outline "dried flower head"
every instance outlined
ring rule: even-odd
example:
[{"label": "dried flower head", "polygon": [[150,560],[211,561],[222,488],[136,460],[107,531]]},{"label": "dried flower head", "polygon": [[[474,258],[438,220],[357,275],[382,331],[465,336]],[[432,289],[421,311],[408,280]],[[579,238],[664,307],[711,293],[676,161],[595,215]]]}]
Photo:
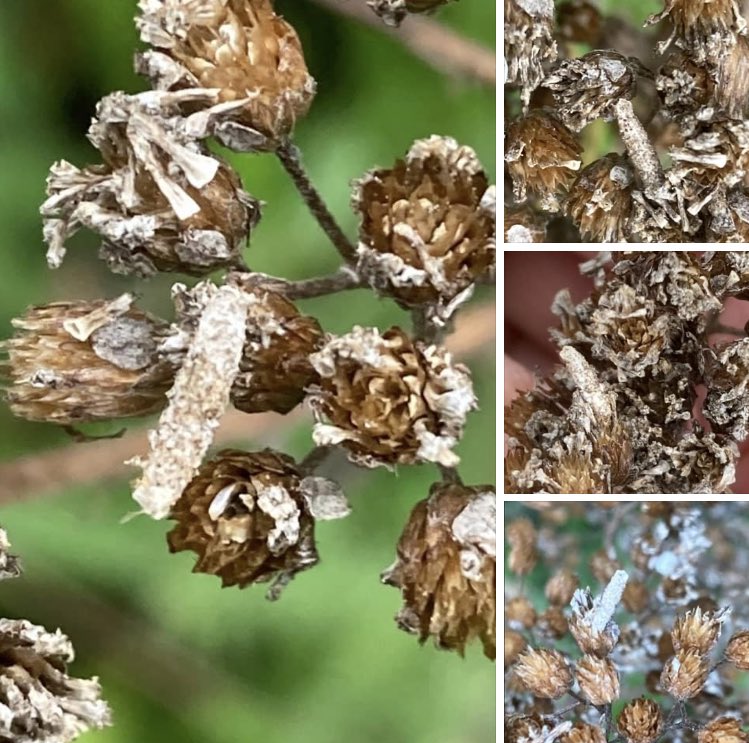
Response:
[{"label": "dried flower head", "polygon": [[382,575],[383,581],[400,589],[405,603],[395,618],[401,629],[418,635],[421,643],[432,636],[439,647],[456,650],[462,654],[467,643],[476,638],[480,639],[486,656],[494,659],[496,652],[496,589],[495,582],[496,560],[496,495],[489,486],[468,487],[455,484],[436,483],[431,489],[429,497],[415,506],[398,543],[396,561]]},{"label": "dried flower head", "polygon": [[571,633],[583,653],[603,658],[610,654],[619,639],[620,633],[619,626],[611,619],[625,588],[628,577],[626,571],[618,570],[612,577],[602,594],[594,599],[589,589],[576,589],[571,605],[573,611],[569,624]]},{"label": "dried flower head", "polygon": [[706,656],[714,647],[718,640],[723,622],[728,618],[731,611],[725,608],[717,612],[703,612],[699,606],[676,618],[671,634],[674,651],[693,649]]},{"label": "dried flower head", "polygon": [[599,42],[604,24],[600,10],[589,0],[565,0],[555,6],[558,35],[567,42],[585,42],[595,48],[600,46]]},{"label": "dried flower head", "polygon": [[41,207],[44,223],[44,238],[48,245],[47,261],[53,269],[63,261],[66,240],[83,225],[102,237],[100,256],[114,272],[148,276],[159,270],[201,275],[239,261],[242,247],[259,216],[259,203],[242,190],[238,175],[197,140],[178,113],[176,104],[200,97],[191,90],[174,93],[111,94],[100,101],[87,137],[101,153],[104,163],[80,169],[63,160],[53,165],[47,183],[48,198]]},{"label": "dried flower head", "polygon": [[292,130],[296,120],[308,111],[315,93],[315,82],[308,73],[299,39],[294,29],[281,17],[274,12],[271,0],[203,0],[186,4],[180,0],[139,0],[140,16],[136,21],[143,41],[154,48],[137,56],[137,69],[148,77],[158,90],[196,89],[205,92],[206,100],[199,108],[201,117],[207,122],[206,131],[216,136],[223,144],[240,151],[271,148]]},{"label": "dried flower head", "polygon": [[515,200],[520,203],[526,201],[528,189],[542,196],[542,207],[549,211],[558,211],[559,203],[556,194],[570,185],[581,166],[580,156],[582,148],[575,137],[550,109],[534,109],[509,124],[506,135],[505,158],[513,183]]},{"label": "dried flower head", "polygon": [[619,677],[616,666],[610,659],[597,657],[592,655],[586,655],[576,664],[575,677],[579,686],[581,694],[593,705],[598,706],[612,703],[619,697],[620,689]]},{"label": "dried flower head", "polygon": [[193,571],[219,575],[223,586],[241,586],[274,580],[268,596],[275,597],[278,589],[287,583],[295,574],[316,564],[318,560],[314,539],[314,520],[303,492],[302,477],[293,459],[285,455],[268,449],[258,452],[225,450],[202,465],[172,509],[169,517],[178,523],[168,534],[169,551],[193,550],[199,556]]},{"label": "dried flower head", "polygon": [[612,50],[595,50],[578,58],[559,61],[542,85],[552,91],[559,106],[557,110],[566,126],[573,131],[577,132],[594,120],[601,118],[608,120],[614,117],[613,104],[620,98],[630,99],[635,95],[637,80],[637,60],[631,60]]},{"label": "dried flower head", "polygon": [[743,731],[741,720],[734,717],[726,716],[722,716],[710,721],[697,732],[697,743],[747,743],[749,740],[749,735]]},{"label": "dried flower head", "polygon": [[509,629],[505,629],[504,634],[504,667],[512,665],[527,646],[527,642],[521,633],[517,631]]},{"label": "dried flower head", "polygon": [[708,393],[703,406],[704,414],[718,432],[729,434],[738,441],[744,440],[749,432],[749,394],[746,389],[749,382],[749,339],[744,338],[727,344],[721,344],[713,350],[707,350],[705,361],[705,377],[708,383]]},{"label": "dried flower head", "polygon": [[23,317],[12,320],[17,334],[2,344],[9,358],[4,370],[8,381],[7,398],[13,414],[27,419],[65,424],[139,416],[158,410],[166,404],[166,393],[173,381],[176,369],[170,354],[166,353],[164,343],[170,333],[168,324],[134,308],[132,295],[124,294],[119,299],[55,303],[30,308]]},{"label": "dried flower head", "polygon": [[542,636],[558,639],[564,637],[569,632],[569,627],[567,618],[562,608],[558,606],[551,606],[538,616],[537,623],[538,630]]},{"label": "dried flower head", "polygon": [[516,678],[535,696],[553,699],[559,698],[571,688],[573,681],[572,674],[565,658],[559,651],[544,648],[538,649],[528,648],[519,658],[514,667],[513,672]]},{"label": "dried flower head", "polygon": [[511,548],[508,563],[510,570],[519,575],[524,575],[530,572],[537,563],[538,557],[536,546],[537,534],[535,528],[529,519],[523,518],[512,521],[508,526],[506,532],[508,542]]},{"label": "dried flower head", "polygon": [[632,701],[623,707],[617,721],[618,730],[624,736],[628,743],[651,743],[659,737],[663,726],[663,721],[660,706],[651,699],[641,698]]},{"label": "dried flower head", "polygon": [[631,194],[635,184],[633,171],[625,158],[615,153],[611,153],[583,168],[571,186],[565,206],[567,212],[585,238],[602,242],[626,242],[628,222],[631,213],[632,203]]},{"label": "dried flower head", "polygon": [[538,617],[534,607],[530,601],[524,596],[518,596],[509,600],[505,606],[505,618],[509,626],[518,629],[529,629],[535,626]]},{"label": "dried flower head", "polygon": [[52,633],[25,620],[0,619],[0,700],[3,710],[0,720],[0,739],[22,743],[47,740],[51,743],[68,743],[89,729],[99,729],[111,724],[110,708],[100,697],[100,686],[96,677],[88,680],[69,677],[66,666],[74,660],[74,651],[69,639],[58,630]]},{"label": "dried flower head", "polygon": [[318,419],[313,435],[318,446],[340,444],[347,449],[351,460],[366,466],[405,464],[420,461],[438,462],[446,466],[454,466],[459,460],[453,449],[461,435],[466,415],[476,404],[467,367],[452,361],[451,355],[439,347],[414,342],[398,327],[381,334],[377,329],[356,327],[349,333],[339,337],[330,337],[325,346],[309,358],[321,379],[319,386],[312,389],[309,398]]},{"label": "dried flower head", "polygon": [[568,732],[562,734],[559,738],[560,743],[606,743],[606,737],[605,733],[601,726],[582,722],[576,722]]},{"label": "dried flower head", "polygon": [[667,693],[680,700],[690,699],[700,693],[706,683],[710,668],[707,658],[695,648],[677,650],[675,655],[664,666],[660,679],[661,686]]},{"label": "dried flower head", "polygon": [[552,576],[546,584],[545,589],[545,595],[550,604],[558,606],[565,606],[570,603],[575,592],[579,586],[579,578],[567,568],[562,568]]},{"label": "dried flower head", "polygon": [[546,68],[557,59],[557,44],[553,37],[554,5],[553,0],[504,0],[504,55],[507,66],[507,82],[520,88],[522,103],[527,106],[532,92],[545,77]]},{"label": "dried flower head", "polygon": [[734,633],[731,637],[725,651],[725,656],[728,661],[738,668],[744,670],[749,670],[749,630],[742,630]]},{"label": "dried flower head", "polygon": [[399,160],[392,169],[371,171],[356,183],[353,195],[353,207],[361,216],[358,256],[358,273],[378,291],[393,297],[404,307],[437,304],[436,316],[444,319],[469,296],[475,283],[493,269],[495,258],[495,193],[474,151],[448,137],[433,136],[414,143],[403,160]]}]

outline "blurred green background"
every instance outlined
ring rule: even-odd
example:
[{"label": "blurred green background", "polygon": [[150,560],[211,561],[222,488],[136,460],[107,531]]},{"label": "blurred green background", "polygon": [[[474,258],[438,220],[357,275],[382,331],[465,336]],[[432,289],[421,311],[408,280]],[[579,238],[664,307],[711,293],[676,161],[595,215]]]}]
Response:
[{"label": "blurred green background", "polygon": [[[115,727],[85,735],[87,743],[138,741],[222,743],[241,741],[327,743],[481,743],[494,740],[494,666],[473,647],[465,659],[424,646],[396,628],[393,617],[401,603],[397,590],[379,584],[379,573],[393,561],[396,542],[409,511],[438,475],[433,467],[404,468],[396,473],[358,470],[339,462],[336,471],[351,498],[354,513],[342,522],[321,523],[317,533],[322,564],[299,576],[276,604],[264,600],[264,587],[222,591],[216,577],[191,574],[193,554],[168,555],[164,535],[169,526],[142,517],[121,525],[120,518],[134,508],[127,481],[106,482],[2,506],[0,518],[25,566],[25,576],[0,587],[0,614],[63,629],[73,640],[79,656],[71,669],[76,676],[99,675],[114,712]],[[72,240],[66,264],[54,273],[46,268],[38,214],[49,164],[62,157],[80,166],[97,159],[84,136],[97,100],[113,90],[138,91],[147,87],[132,71],[134,0],[3,0],[0,4],[0,337],[10,335],[10,319],[29,305],[53,300],[113,296],[136,287],[143,306],[170,317],[168,288],[177,277],[160,277],[145,284],[108,274],[96,260],[97,239],[82,233]],[[495,91],[435,72],[386,36],[303,0],[278,0],[276,9],[297,27],[319,91],[309,116],[298,124],[297,138],[312,177],[349,233],[354,234],[357,222],[348,207],[350,181],[371,167],[391,164],[417,137],[446,133],[475,148],[493,179],[495,172]],[[268,204],[245,257],[254,269],[295,279],[335,269],[338,259],[272,156],[228,156],[241,173],[246,189]],[[495,481],[494,353],[489,347],[471,361],[482,410],[473,414],[461,448],[461,473],[469,484]],[[406,319],[393,304],[359,291],[306,303],[329,331],[344,331],[354,323],[386,326]],[[15,421],[2,405],[0,454],[6,463],[26,454],[72,444],[54,427]],[[445,8],[438,20],[493,48],[495,3],[464,0]],[[270,443],[298,457],[310,447],[308,415],[304,424],[263,439],[236,442],[250,449]],[[491,292],[485,289],[474,301],[491,301]]]}]

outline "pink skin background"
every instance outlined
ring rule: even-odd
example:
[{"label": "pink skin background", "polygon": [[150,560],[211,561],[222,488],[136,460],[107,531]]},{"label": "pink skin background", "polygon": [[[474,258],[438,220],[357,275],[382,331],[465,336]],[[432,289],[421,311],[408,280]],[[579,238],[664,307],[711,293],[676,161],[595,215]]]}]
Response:
[{"label": "pink skin background", "polygon": [[[504,357],[505,377],[504,404],[509,404],[518,393],[534,387],[534,377],[548,375],[559,360],[556,347],[549,338],[548,327],[558,326],[558,320],[549,310],[555,294],[561,289],[568,288],[575,304],[585,298],[592,288],[592,280],[579,274],[579,263],[593,256],[595,252],[577,251],[517,251],[505,250],[505,340]],[[719,321],[725,326],[742,329],[749,318],[749,301],[730,299],[726,305]],[[734,494],[749,494],[749,439],[740,444],[741,456],[737,469],[737,478],[732,488]],[[705,390],[698,389],[696,415],[709,430],[709,426],[698,412]],[[711,344],[734,339],[738,336],[716,334],[710,338]]]}]

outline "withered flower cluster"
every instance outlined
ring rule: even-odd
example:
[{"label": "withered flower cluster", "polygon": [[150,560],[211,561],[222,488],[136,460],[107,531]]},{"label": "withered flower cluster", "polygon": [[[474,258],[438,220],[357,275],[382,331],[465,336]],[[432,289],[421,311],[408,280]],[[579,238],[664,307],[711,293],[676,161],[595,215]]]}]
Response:
[{"label": "withered flower cluster", "polygon": [[[470,298],[477,283],[493,280],[495,246],[495,191],[473,149],[437,134],[417,140],[392,168],[374,168],[353,185],[352,206],[361,223],[356,244],[342,232],[307,176],[291,137],[294,124],[309,111],[315,90],[297,34],[266,0],[140,0],[136,25],[147,48],[136,56],[136,66],[153,88],[137,94],[113,93],[99,103],[88,135],[101,160],[81,169],[63,160],[52,167],[42,212],[49,267],[60,267],[72,234],[85,227],[101,238],[99,256],[112,271],[143,279],[163,271],[196,276],[198,283],[172,285],[173,319],[164,321],[135,307],[134,292],[112,299],[60,302],[32,308],[14,323],[16,335],[3,342],[6,393],[12,412],[25,419],[58,423],[86,439],[73,425],[160,413],[146,455],[129,462],[141,469],[132,493],[143,514],[176,522],[168,537],[169,550],[196,552],[195,571],[217,575],[225,586],[271,583],[267,596],[274,599],[293,576],[317,563],[316,521],[346,517],[351,509],[338,483],[316,473],[324,458],[337,447],[363,467],[432,464],[440,473],[428,496],[416,504],[397,547],[397,560],[382,576],[403,593],[399,627],[461,654],[469,641],[479,639],[488,657],[495,654],[495,497],[493,485],[465,486],[457,472],[457,447],[469,414],[477,405],[469,368],[455,360],[442,344],[457,309]],[[243,189],[239,174],[209,147],[209,137],[236,151],[276,155],[344,261],[333,275],[292,282],[249,270],[242,253],[260,216],[260,203]],[[215,432],[225,411],[289,413],[304,403],[314,412],[313,450],[300,461],[273,449],[211,451]],[[293,302],[355,288],[370,289],[413,313],[413,329],[359,327],[337,336],[325,332],[315,316],[303,314]],[[377,5],[385,15],[428,11],[443,2],[408,0]]]},{"label": "withered flower cluster", "polygon": [[[729,299],[746,300],[749,277],[749,252],[659,252],[642,251],[603,253],[580,268],[594,277],[595,287],[590,296],[575,306],[567,289],[556,294],[552,309],[561,324],[550,331],[563,363],[527,393],[522,393],[505,411],[508,452],[505,464],[505,489],[511,493],[658,493],[728,493],[735,477],[739,443],[749,434],[749,343],[738,328],[733,332],[737,339],[717,342],[714,338],[722,308]],[[702,386],[706,392],[704,399],[697,394]]]},{"label": "withered flower cluster", "polygon": [[[100,698],[101,690],[97,678],[80,679],[68,675],[67,665],[74,660],[74,650],[70,641],[59,629],[51,632],[24,619],[0,619],[0,739],[17,743],[68,743],[90,729],[102,728],[112,724],[109,706]],[[4,529],[0,528],[0,581],[21,575],[20,560],[8,552],[10,544]]]},{"label": "withered flower cluster", "polygon": [[[504,225],[507,242],[745,242],[749,237],[749,195],[746,184],[749,149],[749,122],[746,118],[749,90],[749,37],[741,3],[734,0],[662,0],[663,10],[645,20],[643,32],[615,16],[605,16],[591,0],[504,0],[507,111],[505,158],[515,200],[505,205],[512,218]],[[600,151],[600,136],[589,137],[586,127],[595,121],[611,122],[618,152]],[[517,229],[518,215],[509,208],[524,204],[527,233]],[[538,230],[539,221],[549,229]]]},{"label": "withered flower cluster", "polygon": [[[670,502],[532,504],[506,507],[514,513],[506,528],[508,577],[505,610],[505,739],[512,743],[547,740],[563,743],[675,743],[688,740],[700,743],[739,743],[749,740],[743,721],[749,713],[744,692],[749,662],[749,605],[744,587],[749,558],[745,543],[749,530],[749,510],[741,503]],[[592,578],[599,587],[584,587]]]}]

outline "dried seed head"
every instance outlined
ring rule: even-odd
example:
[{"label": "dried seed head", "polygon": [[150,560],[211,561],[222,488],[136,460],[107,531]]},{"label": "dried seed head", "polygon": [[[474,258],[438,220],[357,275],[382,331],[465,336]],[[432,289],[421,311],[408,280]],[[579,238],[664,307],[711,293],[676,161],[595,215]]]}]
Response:
[{"label": "dried seed head", "polygon": [[2,691],[3,713],[0,719],[0,738],[9,741],[48,741],[52,743],[68,743],[89,729],[100,729],[111,724],[110,708],[100,697],[101,690],[97,678],[85,680],[69,677],[66,666],[74,660],[74,650],[68,638],[59,631],[52,633],[25,620],[0,619],[0,687]]},{"label": "dried seed head", "polygon": [[659,737],[663,724],[662,714],[659,705],[651,699],[641,698],[632,701],[625,705],[619,715],[617,723],[618,730],[626,739],[628,743],[651,743]]},{"label": "dried seed head", "polygon": [[538,617],[537,626],[542,635],[554,639],[559,639],[566,635],[568,631],[568,621],[561,607],[557,606],[551,606]]},{"label": "dried seed head", "polygon": [[626,158],[615,153],[611,153],[584,168],[579,174],[570,188],[565,207],[567,212],[579,229],[583,237],[597,242],[622,242],[626,240],[628,223],[632,206],[632,198],[631,193],[634,187],[634,174]]},{"label": "dried seed head", "polygon": [[619,638],[620,633],[619,628],[612,619],[625,588],[628,577],[626,572],[618,570],[614,574],[602,594],[594,599],[588,588],[576,590],[571,603],[573,612],[569,622],[570,631],[583,653],[605,658],[613,649]]},{"label": "dried seed head", "polygon": [[563,122],[571,130],[577,132],[596,119],[610,120],[614,117],[613,105],[619,98],[630,99],[636,94],[637,69],[633,61],[612,50],[595,50],[578,58],[561,60],[543,82],[543,86],[553,91],[554,97],[558,104],[558,111]]},{"label": "dried seed head", "polygon": [[150,92],[133,95],[114,93],[101,100],[87,137],[101,153],[105,164],[80,169],[63,160],[53,165],[47,183],[48,198],[41,207],[49,266],[57,268],[64,258],[66,240],[83,225],[102,236],[100,256],[114,272],[147,276],[159,270],[201,275],[239,261],[241,249],[259,215],[259,203],[242,190],[239,177],[230,166],[209,153],[185,126],[185,120],[178,115],[175,102],[196,98],[194,91],[175,93]]},{"label": "dried seed head", "polygon": [[274,580],[268,596],[275,599],[277,589],[286,584],[295,574],[316,564],[318,560],[314,539],[314,520],[301,489],[301,476],[292,458],[267,449],[260,452],[225,450],[202,465],[172,509],[169,517],[178,523],[167,536],[171,553],[190,549],[199,556],[193,571],[220,576],[223,586],[244,586]]},{"label": "dried seed head", "polygon": [[505,619],[510,627],[521,629],[529,629],[536,625],[537,619],[536,611],[530,601],[525,597],[519,596],[508,601],[505,606]]},{"label": "dried seed head", "polygon": [[356,327],[344,336],[330,338],[322,349],[310,357],[312,365],[321,377],[320,386],[312,388],[309,399],[318,420],[312,435],[318,445],[341,445],[348,450],[350,460],[368,467],[430,461],[453,467],[459,460],[453,449],[461,435],[466,416],[476,405],[468,369],[453,362],[450,354],[440,347],[414,343],[400,328],[393,328],[382,334],[377,329]]},{"label": "dried seed head", "polygon": [[132,295],[125,294],[112,301],[104,300],[54,303],[30,308],[25,315],[12,321],[19,333],[2,344],[9,358],[4,370],[8,381],[7,396],[11,410],[17,416],[31,420],[68,424],[146,415],[164,406],[176,369],[163,350],[163,343],[169,332],[169,325],[132,307]]},{"label": "dried seed head", "polygon": [[627,585],[622,595],[622,604],[628,612],[639,614],[647,608],[650,598],[650,593],[645,583],[637,580],[630,580]]},{"label": "dried seed head", "polygon": [[510,570],[518,575],[525,575],[530,572],[537,563],[538,557],[536,548],[537,534],[535,528],[530,520],[525,518],[521,518],[512,521],[506,529],[507,541],[511,548],[508,560]]},{"label": "dried seed head", "polygon": [[697,743],[747,743],[749,740],[749,735],[743,731],[741,720],[734,717],[722,716],[711,721],[702,727],[697,734]]},{"label": "dried seed head", "polygon": [[737,441],[743,441],[749,432],[749,338],[744,338],[734,342],[717,346],[713,351],[708,351],[705,356],[705,380],[707,384],[708,393],[703,406],[703,413],[717,432],[730,434]]},{"label": "dried seed head", "polygon": [[528,105],[532,93],[543,79],[548,68],[557,58],[557,44],[553,37],[554,9],[553,0],[504,0],[504,56],[507,67],[507,83],[520,87],[522,103]]},{"label": "dried seed head", "polygon": [[467,643],[476,638],[480,639],[486,656],[493,659],[496,651],[496,535],[496,495],[489,486],[468,487],[454,484],[435,483],[431,488],[429,498],[420,502],[413,510],[398,543],[396,561],[381,575],[383,582],[401,589],[404,605],[395,618],[401,629],[418,635],[420,643],[433,636],[438,646],[463,653]]},{"label": "dried seed head", "polygon": [[713,648],[717,642],[720,635],[722,625],[730,613],[730,609],[724,608],[717,612],[704,612],[698,607],[680,616],[675,620],[671,635],[674,651],[693,649],[706,656]]},{"label": "dried seed head", "polygon": [[509,173],[513,181],[515,200],[519,203],[526,201],[528,189],[542,197],[542,207],[549,211],[559,211],[559,204],[556,194],[569,186],[580,168],[582,148],[575,137],[550,109],[534,109],[510,123],[507,130],[505,156]]},{"label": "dried seed head", "polygon": [[203,91],[210,100],[199,107],[189,106],[205,129],[204,134],[213,134],[226,146],[241,151],[271,148],[292,130],[296,120],[307,112],[315,93],[315,82],[308,73],[299,39],[294,29],[274,11],[270,0],[204,0],[186,5],[182,0],[139,0],[141,15],[136,21],[142,40],[154,48],[137,56],[137,70],[150,78],[154,87],[160,90],[195,89]]},{"label": "dried seed head", "polygon": [[683,649],[677,651],[674,657],[665,664],[660,679],[661,685],[666,692],[677,699],[682,700],[691,698],[699,694],[706,682],[710,669],[708,659],[695,649]]},{"label": "dried seed head", "polygon": [[594,48],[600,46],[600,41],[603,28],[601,13],[595,5],[588,0],[567,0],[556,5],[556,19],[558,35],[566,42],[580,42],[588,44]]},{"label": "dried seed head", "polygon": [[565,656],[558,651],[544,648],[538,649],[528,648],[519,658],[514,667],[513,672],[515,676],[527,690],[536,696],[545,698],[556,699],[564,695],[572,686],[573,678]]},{"label": "dried seed head", "polygon": [[439,7],[446,4],[452,0],[367,0],[367,4],[383,21],[386,25],[397,27],[406,17],[410,13],[424,13],[434,11]]},{"label": "dried seed head", "polygon": [[725,651],[725,656],[730,663],[742,670],[749,670],[749,630],[741,630],[733,634],[730,639]]},{"label": "dried seed head", "polygon": [[605,732],[600,726],[582,722],[576,722],[569,732],[565,733],[559,737],[559,743],[606,743],[606,737]]},{"label": "dried seed head", "polygon": [[372,170],[355,184],[352,203],[361,218],[358,252],[358,273],[378,291],[394,298],[405,308],[435,303],[439,319],[447,319],[456,306],[466,299],[476,281],[493,270],[495,259],[495,189],[489,185],[486,175],[474,151],[448,137],[433,136],[414,143],[403,160],[399,160],[392,169]]},{"label": "dried seed head", "polygon": [[[309,360],[309,355],[319,349],[323,342],[323,332],[315,317],[300,314],[294,304],[279,294],[247,285],[244,289],[248,298],[247,331],[239,371],[231,391],[231,399],[234,407],[247,413],[270,411],[287,413],[303,400],[307,388],[318,378]],[[180,304],[186,304],[183,297]]]},{"label": "dried seed head", "polygon": [[566,568],[562,568],[550,578],[545,587],[545,595],[550,604],[558,606],[565,606],[569,604],[575,592],[579,585],[579,577]]},{"label": "dried seed head", "polygon": [[622,568],[617,560],[610,556],[605,549],[600,549],[593,553],[590,560],[590,568],[593,575],[600,583],[605,584],[609,582],[616,571]]},{"label": "dried seed head", "polygon": [[592,655],[585,655],[576,665],[575,677],[579,685],[581,694],[593,705],[598,706],[612,703],[618,699],[620,691],[619,675],[615,664],[608,658],[602,659]]},{"label": "dried seed head", "polygon": [[505,629],[504,634],[504,666],[507,667],[513,664],[521,653],[526,649],[527,643],[522,634],[516,631],[509,629]]},{"label": "dried seed head", "polygon": [[[508,743],[527,743],[527,741],[546,740],[553,729],[549,725],[537,711],[527,715],[512,715],[505,718],[504,735]],[[510,678],[507,683],[512,683],[514,679]],[[566,724],[571,727],[571,722]]]},{"label": "dried seed head", "polygon": [[538,213],[530,207],[526,205],[515,206],[506,204],[504,211],[504,243],[541,243],[546,242],[546,225],[547,221],[543,215]]}]

